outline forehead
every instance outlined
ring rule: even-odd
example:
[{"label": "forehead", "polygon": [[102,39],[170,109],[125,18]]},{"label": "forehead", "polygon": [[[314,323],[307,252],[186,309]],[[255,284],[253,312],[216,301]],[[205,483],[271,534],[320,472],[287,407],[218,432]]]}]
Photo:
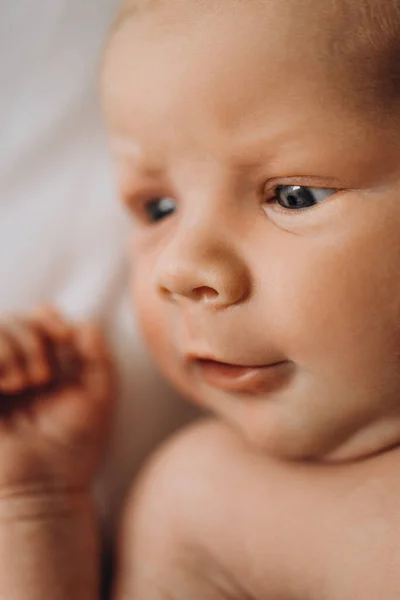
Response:
[{"label": "forehead", "polygon": [[130,21],[118,32],[109,50],[105,68],[106,100],[117,103],[129,94],[131,101],[145,96],[149,112],[153,113],[157,102],[169,112],[168,102],[170,98],[181,115],[186,114],[201,103],[205,109],[211,106],[215,112],[221,112],[219,121],[234,122],[246,112],[256,111],[261,97],[274,97],[282,81],[286,89],[280,89],[281,103],[288,97],[300,95],[307,90],[310,96],[318,88],[321,95],[322,88],[320,78],[325,79],[324,84],[329,83],[329,77],[316,43],[311,40],[311,35],[298,30],[297,25],[289,26],[282,9],[276,10],[275,4],[271,4],[272,9],[260,8],[260,3],[254,3],[254,10],[244,10],[244,4],[238,3],[236,10],[204,11],[190,18],[186,15],[179,18],[174,12],[174,21],[162,20],[162,25],[152,18],[145,21]]},{"label": "forehead", "polygon": [[[249,147],[248,161],[259,154],[261,146],[266,153],[266,139],[275,149],[281,145],[284,152],[299,154],[298,169],[306,168],[312,154],[323,163],[343,152],[345,143],[348,152],[354,156],[363,145],[363,159],[369,161],[371,132],[351,96],[351,91],[338,83],[337,73],[326,59],[325,39],[321,29],[303,15],[295,19],[288,9],[289,3],[249,1],[253,9],[241,2],[233,2],[235,10],[200,11],[192,14],[184,2],[179,3],[184,14],[148,18],[127,21],[115,37],[109,49],[104,72],[105,105],[109,124],[115,138],[120,138],[133,148],[137,141],[147,156],[150,152],[185,154],[193,147],[204,156],[214,157],[240,154]],[[377,149],[380,145],[375,133],[374,145]]]},{"label": "forehead", "polygon": [[192,30],[194,24],[209,25],[216,23],[222,28],[225,23],[228,27],[234,20],[238,28],[249,17],[255,17],[257,30],[263,29],[264,35],[277,40],[287,54],[312,49],[314,57],[318,58],[330,72],[337,84],[348,88],[349,95],[364,109],[385,110],[388,103],[398,102],[400,95],[400,0],[356,0],[287,0],[126,0],[121,8],[112,32],[118,32],[129,21],[156,26],[159,35],[174,31],[176,35],[179,29],[187,31]]},{"label": "forehead", "polygon": [[[287,84],[285,95],[293,94],[297,85],[300,94],[305,86],[310,87],[310,94],[317,87],[320,96],[324,83],[324,93],[336,91],[336,101],[345,100],[345,105],[366,103],[366,93],[355,94],[356,80],[360,79],[362,61],[349,60],[349,51],[344,52],[345,41],[339,32],[349,30],[341,25],[344,12],[333,8],[346,0],[304,0],[300,3],[295,0],[162,0],[144,0],[128,4],[121,14],[107,56],[105,73],[119,77],[119,84],[134,68],[138,92],[146,87],[143,83],[149,83],[151,71],[158,68],[157,75],[161,86],[171,74],[170,82],[179,69],[187,76],[191,70],[198,76],[198,90],[203,93],[232,82],[232,73],[235,69],[243,87],[257,79],[263,86],[269,77],[269,91],[284,78]],[[139,6],[148,7],[142,13]],[[213,80],[213,74],[218,76],[218,81]],[[363,38],[369,38],[366,30]],[[205,76],[208,68],[209,81]]]}]

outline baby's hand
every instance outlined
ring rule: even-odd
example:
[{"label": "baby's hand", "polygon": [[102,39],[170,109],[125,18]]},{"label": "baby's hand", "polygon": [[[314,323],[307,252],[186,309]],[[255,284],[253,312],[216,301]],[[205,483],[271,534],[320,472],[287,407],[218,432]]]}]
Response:
[{"label": "baby's hand", "polygon": [[44,308],[24,317],[0,321],[0,497],[71,491],[80,491],[89,485],[100,460],[105,444],[112,414],[113,379],[111,361],[105,343],[97,330],[92,326],[85,324],[73,325],[66,323],[54,309]]}]

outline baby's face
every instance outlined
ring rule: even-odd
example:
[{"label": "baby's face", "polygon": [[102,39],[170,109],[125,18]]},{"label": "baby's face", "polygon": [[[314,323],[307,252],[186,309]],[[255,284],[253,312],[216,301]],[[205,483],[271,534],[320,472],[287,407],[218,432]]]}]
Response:
[{"label": "baby's face", "polygon": [[400,443],[400,152],[397,115],[378,116],[358,110],[350,90],[342,90],[328,68],[313,56],[313,43],[307,41],[307,26],[298,36],[272,8],[268,16],[239,2],[233,10],[206,11],[195,16],[182,13],[169,19],[167,13],[127,22],[114,38],[105,66],[105,106],[122,196],[132,215],[132,291],[145,337],[162,370],[182,392],[235,425],[253,443],[279,456],[352,460]]}]

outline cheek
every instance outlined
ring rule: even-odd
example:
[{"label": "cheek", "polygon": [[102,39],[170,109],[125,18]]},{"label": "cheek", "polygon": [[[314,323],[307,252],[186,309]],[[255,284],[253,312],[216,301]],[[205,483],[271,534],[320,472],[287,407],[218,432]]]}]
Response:
[{"label": "cheek", "polygon": [[139,234],[135,233],[132,237],[129,250],[131,267],[130,278],[130,292],[133,306],[141,332],[153,356],[158,360],[160,354],[163,354],[163,350],[166,343],[166,329],[168,323],[163,314],[163,307],[156,292],[153,275],[155,266],[153,257],[146,247],[143,247],[143,243]]},{"label": "cheek", "polygon": [[273,265],[271,272],[271,282],[266,284],[265,293],[269,295],[275,336],[294,359],[306,364],[337,368],[339,363],[343,373],[352,371],[356,368],[369,369],[398,355],[400,348],[400,250],[397,230],[392,232],[377,227],[375,233],[370,230],[362,231],[356,236],[343,237],[331,246],[318,244],[314,246],[294,240],[291,248],[287,243],[285,252]]},{"label": "cheek", "polygon": [[176,328],[173,315],[169,310],[170,306],[160,299],[148,277],[148,270],[144,269],[142,275],[138,267],[132,279],[131,291],[135,310],[142,334],[150,352],[164,376],[186,397],[201,403],[195,396],[193,389],[176,353],[174,342],[174,332]]},{"label": "cheek", "polygon": [[148,277],[145,272],[141,275],[137,270],[132,279],[131,289],[134,307],[142,334],[153,356],[158,360],[165,354],[168,343],[168,322],[164,314],[163,307],[152,285],[148,281]]}]

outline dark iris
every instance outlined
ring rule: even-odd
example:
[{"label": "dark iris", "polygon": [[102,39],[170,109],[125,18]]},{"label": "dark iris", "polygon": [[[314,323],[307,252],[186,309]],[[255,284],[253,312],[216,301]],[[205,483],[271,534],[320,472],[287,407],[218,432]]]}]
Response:
[{"label": "dark iris", "polygon": [[175,212],[176,208],[176,203],[173,199],[166,197],[161,198],[157,198],[153,199],[146,204],[146,210],[148,217],[151,222],[157,222],[165,218]]},{"label": "dark iris", "polygon": [[287,209],[294,210],[298,210],[312,207],[334,194],[336,190],[328,188],[315,188],[303,186],[290,185],[292,186],[279,186],[276,190],[276,199],[279,205]]}]

